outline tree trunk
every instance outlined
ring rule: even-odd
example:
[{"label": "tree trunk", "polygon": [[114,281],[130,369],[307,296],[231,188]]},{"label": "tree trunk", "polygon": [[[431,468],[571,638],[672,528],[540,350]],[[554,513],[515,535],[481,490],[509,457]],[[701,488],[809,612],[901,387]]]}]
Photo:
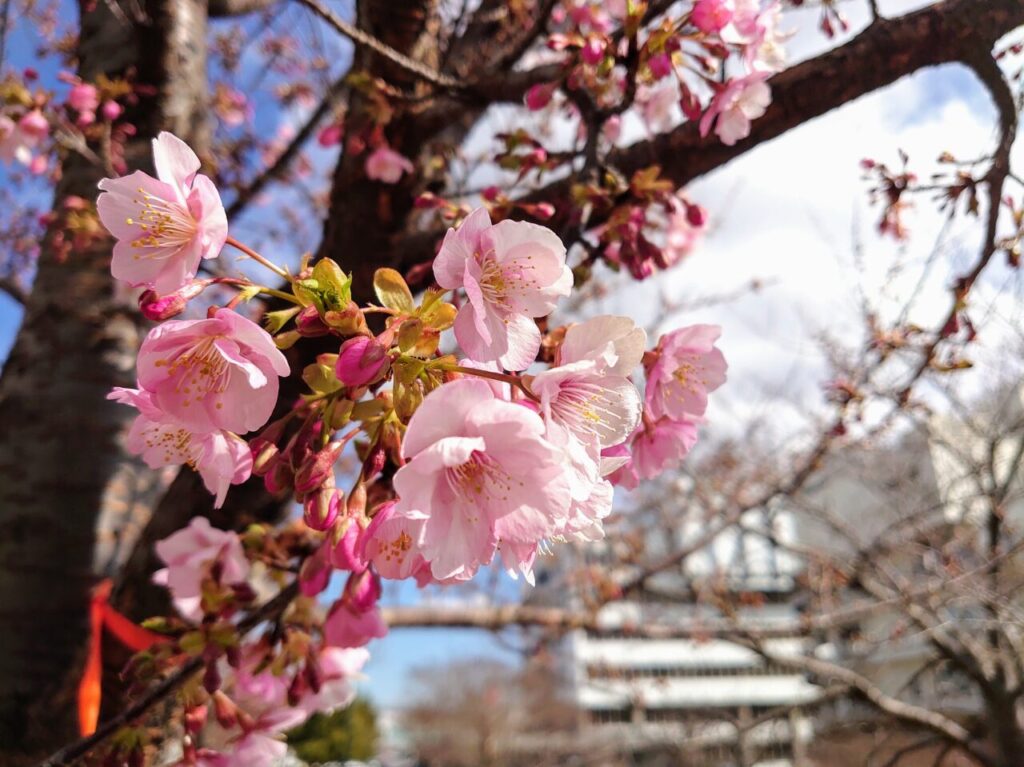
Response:
[{"label": "tree trunk", "polygon": [[[64,256],[54,243],[68,196],[95,201],[97,180],[110,173],[80,154],[66,155],[53,204],[56,221],[43,244],[36,281],[26,306],[23,324],[0,381],[0,659],[0,765],[23,764],[75,736],[74,692],[83,656],[89,591],[97,578],[115,573],[164,486],[158,475],[125,454],[120,437],[134,416],[132,409],[105,400],[112,385],[134,385],[134,356],[145,329],[131,294],[115,283],[109,272],[111,242],[104,236]],[[152,87],[124,116],[139,129],[125,150],[130,169],[151,167],[149,140],[160,130],[171,130],[200,149],[204,147],[206,1],[202,0],[146,0],[138,17],[131,3],[115,14],[120,4],[81,0],[77,72],[87,82],[102,74],[116,78],[134,72],[134,82]]]}]

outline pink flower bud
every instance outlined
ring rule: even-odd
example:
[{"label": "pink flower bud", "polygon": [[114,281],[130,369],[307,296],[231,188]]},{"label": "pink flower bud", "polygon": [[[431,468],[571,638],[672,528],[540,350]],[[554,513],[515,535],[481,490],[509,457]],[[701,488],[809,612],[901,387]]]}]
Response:
[{"label": "pink flower bud", "polygon": [[328,530],[337,518],[340,504],[340,495],[334,487],[322,487],[308,495],[303,505],[304,519],[307,526],[314,530],[321,531]]},{"label": "pink flower bud", "polygon": [[291,488],[294,478],[294,473],[287,461],[282,460],[271,461],[271,467],[264,477],[264,483],[267,491],[273,495],[277,495],[282,493]]},{"label": "pink flower bud", "polygon": [[325,590],[329,582],[332,570],[329,554],[330,550],[329,542],[325,542],[315,553],[304,561],[299,572],[299,583],[301,593],[306,596],[313,597]]},{"label": "pink flower bud", "polygon": [[673,72],[673,67],[671,57],[666,53],[659,53],[649,58],[648,63],[649,70],[654,78],[659,80],[668,76]]},{"label": "pink flower bud", "polygon": [[71,88],[67,101],[68,105],[73,109],[80,112],[94,112],[99,106],[99,93],[95,86],[85,83],[79,83]]},{"label": "pink flower bud", "polygon": [[139,308],[143,315],[152,321],[162,321],[181,314],[185,309],[189,301],[199,295],[211,284],[212,280],[196,280],[174,292],[161,297],[151,290],[147,290],[139,297]]},{"label": "pink flower bud", "polygon": [[592,37],[585,44],[581,50],[581,55],[585,63],[592,66],[596,66],[604,59],[605,51],[605,43],[598,38]]},{"label": "pink flower bud", "polygon": [[343,136],[343,126],[339,123],[334,123],[323,128],[319,133],[317,139],[319,144],[323,147],[328,147],[340,144]]},{"label": "pink flower bud", "polygon": [[185,731],[193,735],[197,734],[202,730],[206,723],[207,717],[207,705],[198,705],[187,708],[184,715]]},{"label": "pink flower bud", "polygon": [[238,710],[234,703],[220,690],[216,690],[211,696],[214,704],[214,714],[217,721],[220,726],[226,729],[230,729],[234,728],[237,722]]},{"label": "pink flower bud", "polygon": [[341,521],[335,531],[335,541],[331,548],[331,562],[336,569],[354,572],[361,572],[367,569],[368,564],[363,556],[361,541],[360,541],[362,529],[354,519],[349,518]]},{"label": "pink flower bud", "polygon": [[535,111],[542,109],[549,104],[555,91],[555,84],[538,84],[531,87],[527,92],[525,98],[525,103],[528,109]]},{"label": "pink flower bud", "polygon": [[695,228],[703,228],[707,223],[708,214],[705,208],[697,204],[685,203],[686,207],[686,218],[688,223]]},{"label": "pink flower bud", "polygon": [[333,478],[334,465],[345,445],[345,442],[335,442],[315,453],[302,462],[295,474],[295,492],[299,495],[305,495],[323,486],[329,478]]},{"label": "pink flower bud", "polygon": [[111,100],[108,100],[103,103],[101,111],[104,118],[109,121],[115,120],[123,113],[123,107],[115,101]]},{"label": "pink flower bud", "polygon": [[295,318],[296,329],[302,337],[317,337],[325,335],[329,333],[329,329],[324,323],[317,309],[313,304],[303,308]]},{"label": "pink flower bud", "polygon": [[381,379],[389,362],[386,349],[375,339],[367,336],[359,336],[348,339],[341,345],[335,371],[338,378],[344,385],[352,387],[364,386]]},{"label": "pink flower bud", "polygon": [[279,446],[273,442],[259,441],[254,440],[250,442],[250,448],[253,454],[253,459],[252,474],[258,477],[262,477],[272,470],[275,462],[279,455]]},{"label": "pink flower bud", "polygon": [[381,595],[381,586],[379,577],[369,569],[358,573],[354,572],[350,575],[344,590],[343,599],[352,611],[359,613],[366,612],[374,608]]}]

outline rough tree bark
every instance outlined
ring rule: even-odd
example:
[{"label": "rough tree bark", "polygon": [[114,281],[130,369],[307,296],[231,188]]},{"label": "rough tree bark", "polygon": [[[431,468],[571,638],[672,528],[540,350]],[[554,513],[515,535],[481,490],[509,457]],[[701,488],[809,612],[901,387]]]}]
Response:
[{"label": "rough tree bark", "polygon": [[[163,487],[157,475],[126,455],[119,439],[133,412],[104,398],[113,385],[134,385],[133,359],[144,328],[131,297],[109,278],[110,241],[101,237],[87,248],[62,257],[52,242],[58,223],[43,244],[37,279],[26,305],[23,325],[0,380],[0,663],[0,764],[19,765],[74,736],[72,693],[83,653],[89,592],[97,578],[115,572]],[[118,4],[81,0],[77,72],[88,82],[102,74],[116,78],[134,72],[135,80],[154,89],[125,115],[139,130],[125,150],[129,167],[146,169],[150,162],[149,140],[160,130],[170,130],[204,149],[206,0],[148,0],[117,14]],[[97,181],[109,172],[78,153],[69,153],[62,162],[62,176],[52,203],[58,221],[69,195],[95,200]]]}]

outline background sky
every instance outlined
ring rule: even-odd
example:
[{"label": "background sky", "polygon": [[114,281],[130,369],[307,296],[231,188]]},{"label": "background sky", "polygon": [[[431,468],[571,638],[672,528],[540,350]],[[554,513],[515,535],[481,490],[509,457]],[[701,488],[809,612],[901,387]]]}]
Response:
[{"label": "background sky", "polygon": [[[729,382],[713,397],[708,413],[709,433],[735,433],[756,418],[782,441],[799,438],[799,427],[825,406],[820,388],[829,373],[820,342],[824,335],[854,344],[862,332],[861,310],[865,302],[890,319],[916,290],[910,319],[931,326],[948,310],[950,279],[975,257],[980,236],[976,222],[961,220],[950,227],[924,196],[906,218],[913,238],[903,246],[879,238],[874,230],[881,211],[869,205],[860,160],[868,156],[898,166],[897,150],[904,149],[922,179],[939,167],[935,160],[944,149],[966,158],[989,152],[995,141],[995,113],[987,94],[970,71],[957,65],[926,70],[798,128],[732,162],[689,187],[690,198],[709,209],[713,228],[698,249],[675,270],[641,284],[606,274],[611,295],[585,306],[584,313],[629,313],[643,323],[666,330],[676,325],[708,322],[723,325],[722,347],[730,365]],[[481,655],[515,659],[514,636],[498,640],[483,632],[401,629],[372,644],[366,691],[381,707],[400,707],[408,700],[411,669]],[[998,264],[978,287],[978,310],[986,323],[975,355],[994,358],[1004,353],[1021,318],[1022,283],[1019,274]],[[788,46],[792,62],[806,58],[850,37],[827,41],[816,30],[816,11],[789,14],[784,27],[798,30]],[[522,587],[501,575],[469,590],[428,594],[427,599],[515,599]],[[5,359],[21,319],[17,305],[0,293],[0,360]],[[411,603],[424,598],[413,585],[388,584],[385,603]],[[732,300],[703,307],[693,305],[710,296],[727,296],[756,279],[765,287]],[[928,3],[881,2],[883,15],[895,15]],[[845,3],[855,32],[867,22],[860,3]],[[504,120],[498,113],[473,139],[485,143]],[[661,308],[665,302],[681,308],[666,315]]]}]

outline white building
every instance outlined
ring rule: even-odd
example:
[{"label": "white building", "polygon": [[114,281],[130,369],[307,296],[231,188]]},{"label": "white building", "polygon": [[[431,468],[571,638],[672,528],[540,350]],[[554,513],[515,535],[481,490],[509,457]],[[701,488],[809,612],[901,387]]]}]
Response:
[{"label": "white building", "polygon": [[[746,647],[718,638],[724,629],[753,629],[773,635],[767,648],[772,655],[802,654],[841,656],[843,664],[868,677],[889,695],[942,710],[953,717],[978,712],[979,702],[969,686],[934,663],[934,648],[913,632],[900,633],[900,614],[879,610],[853,625],[809,635],[800,619],[805,600],[797,586],[804,565],[785,549],[806,547],[842,556],[882,536],[896,536],[911,523],[925,530],[955,529],[969,539],[985,539],[984,504],[978,497],[977,460],[983,460],[989,446],[977,431],[989,424],[1024,423],[1019,393],[969,430],[962,419],[942,418],[906,435],[894,446],[846,452],[834,457],[787,509],[751,511],[743,521],[746,532],[731,528],[685,559],[682,567],[648,580],[645,601],[614,601],[600,611],[601,632],[574,632],[564,643],[574,698],[581,712],[581,744],[625,755],[620,764],[672,764],[759,767],[808,764],[805,756],[816,730],[871,712],[844,705],[839,711],[814,705],[823,692],[800,673],[768,663]],[[676,523],[677,529],[646,531],[646,558],[685,548],[705,535],[710,522],[696,515]],[[1018,436],[999,446],[997,480],[1023,459],[1024,445]],[[891,563],[912,576],[926,545],[910,538],[903,566],[897,549]],[[1007,504],[1004,524],[1024,530],[1024,495],[1021,491]],[[582,554],[586,564],[612,565],[601,543]],[[677,627],[679,636],[645,637],[644,626]],[[840,601],[857,596],[855,589],[838,592]],[[724,615],[715,605],[743,605]],[[962,617],[969,618],[971,604],[962,605]],[[836,525],[845,526],[848,537],[838,534]],[[557,570],[541,577],[557,581]],[[679,510],[663,516],[678,520]]]}]

